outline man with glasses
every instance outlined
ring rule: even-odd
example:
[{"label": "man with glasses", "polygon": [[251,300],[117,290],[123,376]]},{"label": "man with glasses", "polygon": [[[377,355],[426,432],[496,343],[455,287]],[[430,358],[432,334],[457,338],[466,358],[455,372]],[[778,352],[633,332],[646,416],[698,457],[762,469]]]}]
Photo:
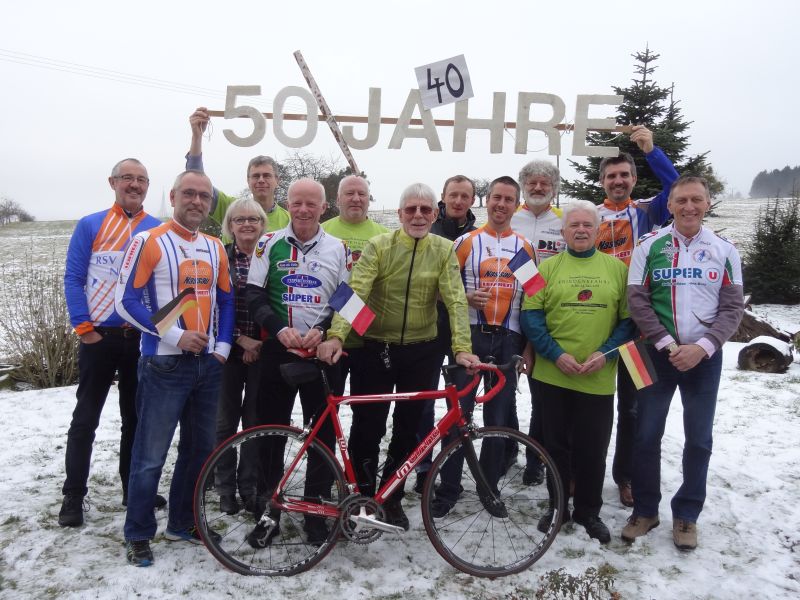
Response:
[{"label": "man with glasses", "polygon": [[[230,352],[234,321],[234,301],[226,252],[219,239],[198,232],[199,227],[208,215],[212,201],[212,186],[209,178],[199,171],[186,171],[178,176],[170,193],[174,216],[169,222],[134,237],[124,257],[115,297],[118,312],[142,332],[142,355],[139,365],[140,378],[136,400],[139,421],[132,451],[128,509],[124,529],[127,561],[134,566],[149,566],[154,561],[149,542],[155,535],[158,526],[151,507],[156,489],[176,427],[180,423],[178,453],[170,488],[170,506],[165,535],[166,540],[202,543],[194,527],[193,500],[195,482],[204,462],[214,447],[217,409],[223,366]],[[160,321],[154,323],[155,314],[185,292],[184,304],[177,305]]]},{"label": "man with glasses", "polygon": [[[277,231],[287,226],[289,222],[289,213],[275,202],[275,192],[279,184],[279,168],[277,162],[271,157],[260,155],[250,160],[247,169],[247,184],[255,200],[261,205],[268,217],[267,231]],[[192,134],[190,148],[186,158],[186,170],[204,171],[202,156],[202,138],[210,119],[207,107],[198,107],[189,118]],[[214,187],[210,218],[221,225],[228,207],[237,198],[227,195]],[[230,239],[223,237],[224,243],[230,243]]]},{"label": "man with glasses", "polygon": [[[122,482],[122,504],[126,505],[131,452],[137,420],[135,402],[139,353],[139,332],[127,324],[114,308],[113,297],[124,249],[133,235],[159,225],[160,221],[145,213],[143,206],[149,184],[146,168],[137,159],[128,158],[115,164],[108,180],[116,201],[110,209],[86,216],[78,222],[67,250],[64,290],[71,323],[80,340],[78,363],[79,369],[79,385],[76,393],[77,401],[68,433],[65,460],[66,477],[62,489],[64,497],[58,519],[60,526],[79,526],[84,523],[83,500],[88,490],[87,484],[93,443],[101,414],[114,376],[118,373],[119,404],[122,422],[119,452],[119,472]],[[155,505],[159,507],[167,503],[163,497],[155,496]]]},{"label": "man with glasses", "polygon": [[[364,334],[364,351],[358,364],[351,365],[351,394],[376,394],[418,391],[428,389],[438,369],[435,359],[438,351],[436,324],[436,299],[440,296],[448,311],[452,333],[452,347],[457,363],[469,367],[479,363],[478,357],[471,353],[466,298],[453,245],[449,240],[429,233],[437,214],[435,194],[429,186],[417,182],[402,192],[398,214],[402,228],[369,240],[354,268],[350,286],[377,316]],[[354,405],[349,448],[361,493],[369,497],[375,494],[380,441],[386,431],[386,421],[390,407],[389,403]],[[415,400],[396,403],[393,415],[393,431],[382,475],[384,482],[402,464],[416,445],[416,435],[423,404]],[[350,324],[337,313],[328,332],[328,340],[320,345],[317,353],[320,359],[333,364],[340,358],[344,342],[351,330]],[[401,506],[404,491],[401,483],[391,494],[384,506],[387,523],[409,530],[409,522]]]}]

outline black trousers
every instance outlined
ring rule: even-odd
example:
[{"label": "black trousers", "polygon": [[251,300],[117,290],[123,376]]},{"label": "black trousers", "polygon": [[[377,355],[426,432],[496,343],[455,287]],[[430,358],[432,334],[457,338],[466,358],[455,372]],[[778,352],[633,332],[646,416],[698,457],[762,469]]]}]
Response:
[{"label": "black trousers", "polygon": [[542,425],[544,446],[554,461],[560,474],[564,494],[565,504],[562,508],[566,513],[571,472],[575,482],[574,513],[580,518],[597,517],[603,504],[602,497],[607,451],[613,423],[613,395],[597,395],[580,392],[549,384],[534,379],[534,388],[542,402]]},{"label": "black trousers", "polygon": [[[223,368],[222,384],[217,414],[216,431],[216,444],[218,445],[237,432],[241,420],[243,430],[258,423],[256,410],[258,394],[258,385],[261,374],[261,360],[251,364],[245,364],[242,359],[242,353],[234,349]],[[243,498],[250,494],[255,485],[253,468],[246,456],[240,458],[237,465],[237,456],[235,451],[231,450],[217,462],[215,476],[215,487],[220,495],[233,495],[239,490]]]},{"label": "black trousers", "polygon": [[77,400],[68,432],[65,459],[66,476],[62,489],[63,494],[86,495],[92,450],[95,434],[106,399],[116,373],[119,372],[119,406],[122,424],[119,451],[119,472],[123,489],[127,489],[130,467],[131,454],[137,421],[135,401],[138,380],[137,375],[140,336],[136,332],[128,330],[127,337],[110,333],[102,334],[104,338],[93,344],[80,343],[78,360],[79,372],[79,383],[76,394]]},{"label": "black trousers", "polygon": [[[353,395],[422,391],[429,389],[438,366],[436,362],[439,346],[435,340],[412,344],[400,345],[366,341],[359,364],[351,364],[351,391]],[[386,423],[391,403],[384,402],[357,405],[353,405],[353,416],[349,444],[349,450],[362,494],[370,496],[375,495],[380,441],[386,433]],[[392,432],[387,455],[382,474],[382,481],[387,480],[405,460],[417,444],[417,432],[424,401],[400,401],[395,403],[392,419]],[[404,485],[400,485],[392,495],[392,501],[402,499]],[[390,365],[386,365],[381,354],[388,350]]]},{"label": "black trousers", "polygon": [[617,389],[617,420],[616,445],[612,468],[612,475],[616,484],[630,483],[632,479],[634,447],[636,430],[637,408],[637,390],[624,363],[620,360],[618,366]]},{"label": "black trousers", "polygon": [[[314,415],[322,413],[326,400],[321,378],[296,386],[286,382],[281,375],[280,365],[303,360],[291,353],[276,339],[263,342],[260,361],[261,370],[256,411],[256,418],[259,424],[289,424],[295,399],[299,391],[303,415],[303,424],[295,424],[300,427],[309,422]],[[283,462],[284,440],[269,439],[258,445],[257,472],[257,495],[261,497],[270,496],[283,474]],[[305,484],[305,496],[315,498],[329,496],[333,478],[329,470],[321,466],[317,455],[312,454],[307,465],[307,478]],[[331,421],[327,420],[318,433],[317,439],[333,451],[335,438]],[[332,384],[337,383],[338,369],[335,365],[327,368],[327,373]],[[249,491],[239,490],[245,496],[249,496]],[[250,456],[242,456],[243,461],[251,460]]]}]

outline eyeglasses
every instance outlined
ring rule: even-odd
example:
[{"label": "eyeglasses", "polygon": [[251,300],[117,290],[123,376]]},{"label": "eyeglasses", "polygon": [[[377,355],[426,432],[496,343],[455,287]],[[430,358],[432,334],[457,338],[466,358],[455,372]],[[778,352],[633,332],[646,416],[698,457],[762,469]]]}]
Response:
[{"label": "eyeglasses", "polygon": [[212,198],[212,195],[206,192],[202,192],[192,189],[181,190],[181,195],[186,199],[192,199],[196,196],[200,198],[203,202],[210,202]]},{"label": "eyeglasses", "polygon": [[432,214],[433,210],[432,206],[428,205],[419,205],[417,206],[405,206],[403,209],[404,214],[408,216],[413,216],[419,211],[423,216],[427,216]]},{"label": "eyeglasses", "polygon": [[258,216],[246,216],[248,217],[241,216],[231,218],[231,222],[238,225],[249,224],[253,225],[258,224],[262,222],[262,218]]},{"label": "eyeglasses", "polygon": [[145,185],[149,184],[149,178],[142,176],[135,176],[130,174],[121,175],[115,176],[112,178],[119,180],[129,183],[135,182],[141,185]]},{"label": "eyeglasses", "polygon": [[267,180],[271,179],[275,176],[274,175],[270,173],[254,173],[249,175],[250,178],[256,180],[264,179]]}]

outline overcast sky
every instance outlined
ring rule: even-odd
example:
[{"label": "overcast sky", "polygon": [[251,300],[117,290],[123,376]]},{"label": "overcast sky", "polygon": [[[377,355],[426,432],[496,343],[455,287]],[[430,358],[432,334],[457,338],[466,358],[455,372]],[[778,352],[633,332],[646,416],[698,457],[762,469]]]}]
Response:
[{"label": "overcast sky", "polygon": [[[692,154],[709,150],[711,163],[732,189],[746,194],[757,171],[800,164],[800,120],[797,116],[800,2],[785,1],[561,2],[319,2],[143,2],[49,1],[6,4],[0,24],[0,196],[13,198],[41,220],[73,219],[108,206],[114,199],[106,181],[112,164],[129,155],[143,160],[152,180],[145,207],[156,214],[175,176],[182,170],[189,141],[188,116],[197,105],[223,110],[227,85],[261,85],[260,109],[271,110],[271,100],[283,87],[306,85],[291,53],[301,50],[334,114],[366,115],[369,87],[382,88],[381,116],[398,116],[412,87],[417,87],[413,68],[462,53],[466,57],[475,96],[469,106],[470,117],[490,118],[493,91],[506,92],[506,120],[515,121],[519,91],[553,93],[565,100],[567,120],[574,120],[576,94],[610,94],[612,85],[627,86],[634,73],[632,54],[648,46],[661,55],[654,78],[664,87],[672,83],[690,128]],[[420,180],[439,190],[444,179],[455,173],[488,178],[517,173],[526,160],[549,157],[545,137],[530,136],[527,155],[514,154],[513,130],[504,137],[503,154],[490,155],[488,132],[469,132],[465,153],[453,153],[451,128],[438,127],[443,152],[429,152],[424,139],[406,139],[401,150],[387,149],[394,127],[383,125],[378,143],[372,149],[353,152],[360,168],[367,172],[378,207],[393,208],[404,185]],[[232,194],[245,187],[245,164],[255,154],[269,154],[280,160],[290,151],[276,141],[271,120],[262,143],[243,149],[229,143],[221,131],[229,127],[246,136],[248,123],[217,120],[205,148],[206,169],[217,187]],[[340,152],[323,123],[307,152],[337,157]],[[571,178],[572,135],[562,138],[561,172]],[[453,105],[434,109],[434,118],[453,119]],[[611,116],[614,109],[597,108],[591,116]]]}]

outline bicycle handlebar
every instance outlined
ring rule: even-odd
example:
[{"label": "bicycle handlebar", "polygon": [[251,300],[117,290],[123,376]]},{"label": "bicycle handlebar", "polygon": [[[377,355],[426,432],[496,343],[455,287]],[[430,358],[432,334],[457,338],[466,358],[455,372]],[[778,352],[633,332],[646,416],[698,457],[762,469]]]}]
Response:
[{"label": "bicycle handlebar", "polygon": [[[483,372],[493,372],[497,377],[497,381],[486,393],[475,398],[475,402],[479,404],[487,402],[494,398],[502,389],[505,385],[506,379],[504,372],[510,370],[516,371],[520,363],[523,359],[518,355],[513,355],[507,363],[501,365],[497,365],[490,363],[481,363],[474,368],[476,371],[473,376],[472,381],[458,392],[458,397],[461,398],[467,395],[477,386]],[[454,371],[458,369],[466,369],[466,367],[459,365],[447,365],[442,367],[442,371],[446,378],[450,371]]]}]

